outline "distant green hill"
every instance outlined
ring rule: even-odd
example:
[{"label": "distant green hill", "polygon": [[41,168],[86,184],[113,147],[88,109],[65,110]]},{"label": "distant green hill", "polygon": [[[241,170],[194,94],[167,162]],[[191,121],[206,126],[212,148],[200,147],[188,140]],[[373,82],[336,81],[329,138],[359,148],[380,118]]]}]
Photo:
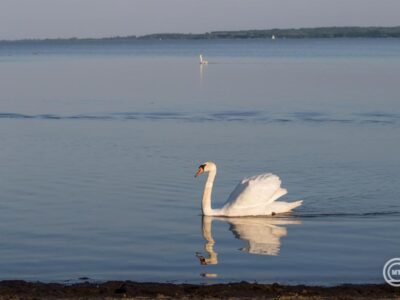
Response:
[{"label": "distant green hill", "polygon": [[[269,39],[274,35],[277,39],[282,38],[295,39],[306,38],[389,38],[400,38],[400,26],[394,27],[327,27],[305,28],[279,29],[253,30],[229,31],[216,31],[198,34],[186,33],[162,33],[139,36],[134,35],[125,37],[89,38],[50,39],[31,39],[28,41],[66,41],[70,42],[93,41],[128,41],[140,39],[141,40],[169,39],[184,40],[207,39]],[[23,42],[28,40],[19,40]]]}]

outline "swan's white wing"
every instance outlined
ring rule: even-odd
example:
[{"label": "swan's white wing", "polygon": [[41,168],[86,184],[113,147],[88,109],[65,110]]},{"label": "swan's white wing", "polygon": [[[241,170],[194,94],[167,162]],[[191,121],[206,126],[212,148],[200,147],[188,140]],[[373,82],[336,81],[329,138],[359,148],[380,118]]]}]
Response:
[{"label": "swan's white wing", "polygon": [[223,208],[227,210],[233,209],[238,210],[248,210],[257,209],[261,213],[260,209],[270,204],[288,192],[280,187],[281,181],[278,176],[270,173],[266,173],[243,179],[236,187],[234,188]]}]

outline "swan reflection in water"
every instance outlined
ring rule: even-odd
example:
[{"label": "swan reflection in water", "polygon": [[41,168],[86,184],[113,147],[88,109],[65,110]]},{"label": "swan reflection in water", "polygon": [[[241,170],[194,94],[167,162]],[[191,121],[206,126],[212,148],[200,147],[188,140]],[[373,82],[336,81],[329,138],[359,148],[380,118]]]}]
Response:
[{"label": "swan reflection in water", "polygon": [[233,234],[235,238],[245,241],[248,245],[240,249],[242,251],[253,254],[264,255],[270,255],[275,256],[279,254],[281,244],[280,239],[287,235],[287,228],[282,225],[301,224],[301,221],[286,218],[262,217],[228,218],[203,216],[202,223],[202,229],[203,237],[206,241],[204,249],[207,254],[207,257],[203,256],[199,253],[196,253],[196,255],[202,265],[213,265],[218,264],[218,255],[214,250],[215,241],[212,235],[212,226],[213,220],[217,220],[229,223],[230,227],[229,229]]}]

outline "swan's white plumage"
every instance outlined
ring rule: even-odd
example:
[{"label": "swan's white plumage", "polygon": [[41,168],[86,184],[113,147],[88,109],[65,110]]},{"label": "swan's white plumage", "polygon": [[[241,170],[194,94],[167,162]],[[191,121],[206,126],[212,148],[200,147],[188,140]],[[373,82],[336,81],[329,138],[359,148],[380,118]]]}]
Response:
[{"label": "swan's white plumage", "polygon": [[281,188],[281,181],[279,177],[271,173],[266,173],[243,179],[234,189],[221,209],[211,209],[211,193],[214,179],[216,175],[216,165],[212,162],[206,162],[203,166],[205,172],[209,172],[209,176],[207,180],[203,196],[203,215],[236,217],[241,216],[251,216],[270,215],[288,212],[302,204],[302,201],[291,202],[291,203],[275,201],[287,193],[286,189]]},{"label": "swan's white plumage", "polygon": [[228,198],[227,202],[224,204],[228,207],[234,206],[239,208],[256,207],[269,204],[272,200],[274,195],[284,190],[280,188],[281,182],[278,176],[270,173],[267,173],[245,178],[240,182],[239,182],[233,191]]}]

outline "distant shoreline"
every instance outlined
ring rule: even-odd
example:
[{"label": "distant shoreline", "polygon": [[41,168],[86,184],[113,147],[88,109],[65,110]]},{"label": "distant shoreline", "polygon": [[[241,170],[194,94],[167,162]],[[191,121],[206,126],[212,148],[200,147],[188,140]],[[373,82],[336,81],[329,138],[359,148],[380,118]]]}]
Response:
[{"label": "distant shoreline", "polygon": [[277,284],[260,284],[243,282],[237,283],[203,285],[189,284],[149,283],[143,283],[128,281],[110,281],[102,283],[93,283],[87,282],[68,285],[53,283],[30,282],[15,280],[0,281],[0,300],[11,299],[96,299],[119,299],[123,298],[158,299],[282,299],[358,299],[398,299],[400,295],[400,290],[387,284],[347,284],[329,287],[298,285],[289,286]]},{"label": "distant shoreline", "polygon": [[134,35],[128,36],[119,36],[99,38],[60,38],[30,39],[0,40],[0,43],[33,42],[94,42],[109,41],[124,42],[136,40],[205,40],[232,39],[271,39],[273,36],[276,39],[301,39],[308,38],[312,39],[323,38],[400,38],[400,26],[390,27],[356,27],[325,27],[303,28],[276,29],[254,30],[224,31],[215,31],[197,34],[187,33],[160,33],[138,36]]}]

